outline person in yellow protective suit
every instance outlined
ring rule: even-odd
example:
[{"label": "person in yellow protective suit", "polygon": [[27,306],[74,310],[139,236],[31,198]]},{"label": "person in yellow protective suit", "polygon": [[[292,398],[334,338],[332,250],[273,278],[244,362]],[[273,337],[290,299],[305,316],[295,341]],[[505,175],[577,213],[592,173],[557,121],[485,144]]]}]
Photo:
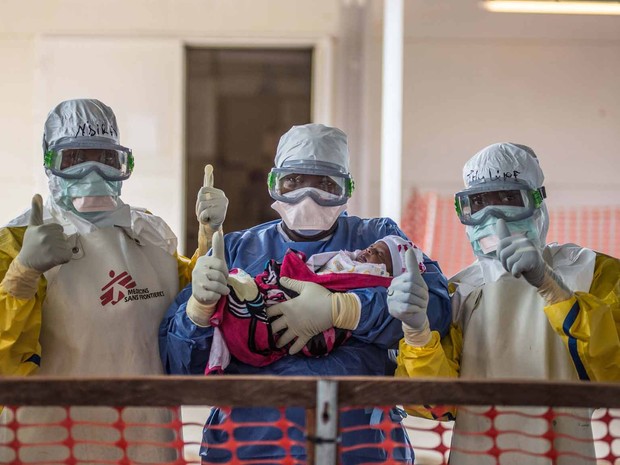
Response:
[{"label": "person in yellow protective suit", "polygon": [[[145,210],[125,204],[120,197],[122,183],[132,175],[134,162],[131,150],[121,145],[116,118],[111,108],[94,98],[63,101],[50,112],[44,125],[43,158],[51,195],[43,206],[40,194],[33,197],[32,207],[0,230],[0,375],[128,376],[162,374],[163,370],[158,351],[158,325],[166,310],[180,289],[190,281],[192,262],[176,252],[177,238],[165,222]],[[73,431],[76,442],[73,452],[78,464],[93,459],[122,460],[123,450],[80,441],[117,441],[119,432],[110,427],[118,420],[116,410],[105,408],[71,409],[72,419],[111,424],[107,427],[77,426]],[[58,443],[67,437],[56,427],[24,427],[16,433],[20,441],[37,443],[52,441],[57,443],[38,447],[23,445],[19,452],[21,459],[37,463],[65,460],[69,450]],[[169,447],[129,446],[127,459],[154,462],[176,457],[176,451]],[[43,424],[63,421],[67,412],[58,408],[21,408],[20,425],[33,420]],[[170,421],[169,411],[160,409],[125,410],[123,421],[141,423]],[[126,440],[170,441],[173,437],[164,428],[127,428]],[[3,421],[10,420],[11,412],[5,411]]]},{"label": "person in yellow protective suit", "polygon": [[[573,244],[546,244],[548,214],[545,203],[544,177],[537,158],[531,148],[519,144],[499,143],[484,148],[465,164],[463,175],[466,189],[456,194],[456,208],[477,258],[474,263],[450,279],[453,319],[451,331],[441,341],[438,333],[429,331],[426,315],[426,288],[415,265],[408,267],[408,272],[394,279],[388,293],[389,313],[402,321],[405,337],[401,340],[396,376],[420,378],[427,377],[493,378],[562,381],[620,381],[620,346],[618,326],[620,319],[620,260]],[[552,408],[554,419],[549,422],[539,415],[547,408],[499,408],[493,415],[485,416],[489,407],[464,407],[457,410],[450,461],[452,465],[489,464],[578,465],[595,464],[589,409]],[[449,419],[454,411],[418,407],[414,412],[430,418]],[[556,436],[542,437],[549,427]],[[495,428],[495,442],[488,432]]]}]

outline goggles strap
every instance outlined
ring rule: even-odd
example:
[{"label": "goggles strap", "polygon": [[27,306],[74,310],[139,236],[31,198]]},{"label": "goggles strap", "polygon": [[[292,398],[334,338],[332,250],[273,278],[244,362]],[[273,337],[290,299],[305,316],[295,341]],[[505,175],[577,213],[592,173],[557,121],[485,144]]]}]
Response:
[{"label": "goggles strap", "polygon": [[535,206],[535,208],[539,208],[542,204],[543,203],[543,199],[546,198],[546,190],[544,186],[540,187],[540,188],[533,191],[533,195]]},{"label": "goggles strap", "polygon": [[355,183],[352,177],[350,177],[345,179],[345,192],[346,196],[350,198],[355,188]]},{"label": "goggles strap", "polygon": [[275,188],[276,182],[276,174],[272,172],[271,171],[268,175],[267,184],[269,189],[271,190]]},{"label": "goggles strap", "polygon": [[47,168],[52,168],[53,163],[55,155],[55,152],[54,152],[50,150],[46,150],[44,154],[44,167]]}]

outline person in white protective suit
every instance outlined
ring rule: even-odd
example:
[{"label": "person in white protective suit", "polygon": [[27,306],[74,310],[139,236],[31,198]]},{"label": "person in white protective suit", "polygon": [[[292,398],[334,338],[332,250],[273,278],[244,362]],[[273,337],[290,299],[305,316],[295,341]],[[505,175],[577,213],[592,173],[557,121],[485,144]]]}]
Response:
[{"label": "person in white protective suit", "polygon": [[[127,376],[162,374],[163,370],[159,356],[157,335],[159,322],[180,288],[186,285],[191,277],[190,260],[176,253],[177,239],[165,221],[143,209],[124,204],[120,197],[122,183],[131,176],[134,164],[131,150],[121,145],[116,118],[111,108],[94,98],[60,102],[49,114],[45,123],[43,139],[44,168],[49,180],[50,196],[43,206],[40,194],[34,195],[30,209],[0,229],[0,335],[0,375]],[[172,431],[165,428],[134,426],[129,423],[160,423],[170,421],[171,415],[166,409],[125,409],[122,419],[127,425],[123,438],[130,442],[125,453],[113,444],[97,445],[90,441],[119,441],[121,432],[112,428],[112,423],[119,420],[117,411],[109,407],[69,409],[72,420],[103,423],[98,426],[74,426],[72,430],[74,440],[73,455],[77,463],[95,460],[127,460],[143,463],[157,463],[177,457],[173,445],[131,445],[132,441],[168,442],[174,439]],[[58,423],[66,418],[65,408],[21,407],[18,437],[22,444],[18,453],[22,460],[37,463],[63,461],[69,457],[69,449],[61,443],[69,433],[60,426],[27,427],[27,422]],[[7,459],[2,454],[11,454],[3,447],[0,459]],[[7,409],[3,421],[12,420]],[[1,427],[1,435],[10,431]]]},{"label": "person in white protective suit", "polygon": [[[425,308],[417,302],[426,289],[415,266],[408,267],[409,271],[393,281],[388,293],[389,312],[403,322],[405,337],[401,340],[396,377],[446,377],[564,381],[620,381],[620,347],[618,327],[620,320],[620,260],[574,244],[545,244],[549,225],[545,199],[544,177],[536,156],[530,147],[509,143],[498,143],[484,148],[465,164],[463,175],[466,189],[455,195],[456,208],[478,260],[449,280],[452,300],[453,326],[445,338],[427,329]],[[582,465],[595,463],[589,410],[584,408],[551,408],[552,420],[541,416],[547,408],[498,407],[495,416],[485,416],[489,407],[464,407],[457,410],[450,462],[454,465],[522,465]],[[412,411],[428,418],[451,419],[455,410],[412,407]],[[495,429],[495,445],[489,431]]]}]

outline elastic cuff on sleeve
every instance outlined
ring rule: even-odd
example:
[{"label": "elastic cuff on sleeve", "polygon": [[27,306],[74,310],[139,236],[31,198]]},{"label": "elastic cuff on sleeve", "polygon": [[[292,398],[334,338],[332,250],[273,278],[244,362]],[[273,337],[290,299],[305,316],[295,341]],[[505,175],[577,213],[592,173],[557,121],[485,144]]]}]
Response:
[{"label": "elastic cuff on sleeve", "polygon": [[212,229],[209,225],[201,224],[199,225],[198,244],[198,250],[200,255],[204,255],[208,252],[212,245],[212,239],[213,235],[216,230]]},{"label": "elastic cuff on sleeve", "polygon": [[542,283],[538,288],[538,293],[541,295],[548,305],[551,305],[570,299],[574,294],[566,285],[563,281],[551,268],[547,266],[543,275]]},{"label": "elastic cuff on sleeve", "polygon": [[426,345],[431,339],[432,334],[429,323],[428,319],[427,317],[421,330],[414,329],[404,323],[402,325],[404,336],[405,342],[410,345],[416,347],[422,347]]},{"label": "elastic cuff on sleeve", "polygon": [[353,293],[332,293],[332,316],[333,326],[336,327],[349,330],[353,330],[357,328],[361,315],[361,302],[358,296]]},{"label": "elastic cuff on sleeve", "polygon": [[41,272],[23,265],[15,258],[11,263],[1,283],[6,292],[14,297],[21,299],[29,299],[35,296],[38,287],[39,279],[41,276]]},{"label": "elastic cuff on sleeve", "polygon": [[192,295],[188,301],[186,308],[186,313],[188,317],[196,326],[205,328],[210,326],[210,319],[214,312],[217,304],[208,305],[202,304],[195,299]]}]

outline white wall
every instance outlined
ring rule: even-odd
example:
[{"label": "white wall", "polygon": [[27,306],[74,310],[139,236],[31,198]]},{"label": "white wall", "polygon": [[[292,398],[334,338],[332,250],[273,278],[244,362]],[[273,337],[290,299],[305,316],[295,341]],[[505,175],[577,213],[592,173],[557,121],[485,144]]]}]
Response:
[{"label": "white wall", "polygon": [[407,188],[440,189],[452,192],[461,186],[461,168],[465,161],[477,151],[490,143],[508,141],[529,145],[535,150],[545,173],[549,202],[565,204],[574,201],[604,204],[620,204],[620,56],[620,43],[489,40],[419,40],[408,42],[405,74],[412,85],[406,87],[405,146],[411,160],[402,167]]},{"label": "white wall", "polygon": [[[546,175],[550,205],[591,204],[620,205],[620,73],[620,17],[596,16],[500,14],[486,12],[479,8],[477,0],[441,1],[409,0],[405,4],[403,167],[392,167],[395,173],[402,168],[403,182],[403,206],[413,189],[434,190],[450,195],[462,187],[461,172],[464,162],[478,150],[494,142],[511,141],[529,145],[537,152]],[[372,20],[367,32],[366,74],[367,86],[363,97],[369,109],[365,114],[364,149],[367,154],[366,165],[357,179],[365,201],[359,206],[366,216],[379,213],[380,125],[381,2],[372,4]]]},{"label": "white wall", "polygon": [[0,81],[0,163],[5,169],[0,170],[0,224],[5,223],[29,206],[33,192],[47,193],[47,186],[42,167],[41,136],[46,114],[55,104],[64,99],[86,97],[99,98],[116,110],[122,143],[132,148],[136,159],[134,176],[123,185],[123,200],[131,204],[146,207],[164,218],[181,239],[182,251],[183,221],[184,79],[184,48],[186,44],[257,46],[298,46],[302,44],[318,44],[317,62],[323,67],[313,90],[323,101],[322,107],[315,109],[315,114],[327,121],[337,106],[330,104],[332,93],[329,44],[338,28],[339,4],[330,0],[117,0],[95,3],[72,0],[4,0],[0,6],[0,60],[4,70]]},{"label": "white wall", "polygon": [[[23,210],[29,207],[37,173],[41,170],[42,163],[41,144],[41,131],[37,135],[33,129],[34,114],[33,101],[34,77],[35,64],[34,41],[28,38],[18,37],[4,38],[0,37],[0,62],[5,64],[7,72],[3,72],[0,81],[0,164],[4,167],[0,171],[0,223],[5,223]],[[39,157],[36,164],[34,154],[35,150]]]},{"label": "white wall", "polygon": [[[318,69],[324,94],[335,97],[322,118],[354,133],[352,169],[358,185],[349,211],[370,217],[379,214],[381,34],[382,1],[298,0],[114,0],[96,4],[75,0],[3,0],[0,12],[0,57],[4,71],[0,80],[0,163],[9,169],[0,170],[0,222],[5,222],[29,206],[32,193],[45,187],[41,166],[40,138],[45,112],[58,100],[71,95],[70,80],[79,78],[80,93],[113,99],[109,103],[119,114],[123,142],[136,148],[137,171],[124,190],[125,201],[148,207],[161,214],[182,238],[181,220],[183,123],[183,69],[176,69],[185,43],[295,43],[311,41],[335,45],[332,69]],[[443,1],[407,0],[406,9],[404,151],[403,174],[403,200],[407,199],[413,188],[442,190],[448,194],[461,187],[460,174],[464,161],[483,146],[503,139],[531,145],[539,154],[546,173],[550,202],[620,203],[620,153],[620,18],[493,14],[480,11],[475,0]],[[171,129],[164,142],[154,141],[153,131],[137,121],[149,113],[159,122],[169,122]],[[51,60],[44,50],[53,42],[70,51],[72,41],[82,54]],[[134,180],[154,184],[164,183],[170,200],[166,202]],[[341,90],[355,79],[360,93],[357,111],[342,107],[356,101],[354,96]],[[343,22],[355,4],[365,9],[362,16]],[[111,46],[88,55],[88,40]],[[355,60],[342,59],[338,47],[358,52]],[[356,23],[364,29],[362,35],[346,29]],[[113,54],[120,41],[124,44],[119,55]],[[163,181],[160,175],[170,168],[170,175]],[[328,47],[321,52],[330,63]],[[149,65],[141,66],[143,53]],[[107,61],[98,63],[100,53]],[[357,47],[351,40],[363,40]],[[169,81],[171,90],[163,91]]]}]

